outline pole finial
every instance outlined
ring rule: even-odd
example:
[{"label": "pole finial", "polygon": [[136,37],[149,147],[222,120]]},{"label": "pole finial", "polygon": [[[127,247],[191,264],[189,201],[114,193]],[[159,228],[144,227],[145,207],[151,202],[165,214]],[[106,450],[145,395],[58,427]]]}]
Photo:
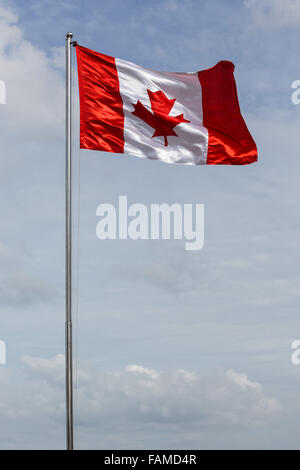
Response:
[{"label": "pole finial", "polygon": [[71,39],[73,37],[73,33],[71,32],[67,32],[66,35],[66,39],[70,39],[69,38]]}]

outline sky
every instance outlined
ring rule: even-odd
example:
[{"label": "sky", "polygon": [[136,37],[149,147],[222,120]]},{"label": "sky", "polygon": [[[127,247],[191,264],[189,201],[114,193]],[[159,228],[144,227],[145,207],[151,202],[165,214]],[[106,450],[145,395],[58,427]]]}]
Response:
[{"label": "sky", "polygon": [[[300,106],[292,103],[292,81],[300,80],[299,53],[300,0],[178,0],[120,1],[0,0],[0,79],[6,83],[6,105],[0,105],[0,202],[1,218],[0,245],[0,339],[6,343],[7,364],[0,367],[0,449],[63,449],[65,445],[64,340],[64,189],[65,33],[70,30],[80,45],[160,71],[196,71],[212,66],[221,59],[234,61],[241,110],[258,148],[258,162],[248,166],[184,166],[78,149],[78,92],[74,67],[74,206],[73,229],[74,242],[73,293],[76,449],[299,449],[300,417],[300,367],[291,363],[291,343],[300,338],[300,188],[299,182]],[[205,244],[201,251],[186,252],[182,240],[97,240],[96,235],[96,207],[103,202],[117,204],[119,195],[127,195],[129,203],[197,203],[205,205]]]}]

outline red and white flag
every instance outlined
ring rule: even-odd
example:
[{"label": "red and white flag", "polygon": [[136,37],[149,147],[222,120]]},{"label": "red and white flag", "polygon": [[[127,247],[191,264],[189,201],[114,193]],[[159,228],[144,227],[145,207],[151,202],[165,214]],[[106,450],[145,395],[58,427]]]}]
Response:
[{"label": "red and white flag", "polygon": [[189,73],[158,72],[90,50],[81,46],[76,46],[77,56],[80,102],[80,148],[117,153],[126,153],[140,157],[164,161],[170,163],[193,164],[248,164],[257,161],[257,149],[240,112],[234,75],[234,64],[228,61],[221,61],[211,68],[199,72]]}]

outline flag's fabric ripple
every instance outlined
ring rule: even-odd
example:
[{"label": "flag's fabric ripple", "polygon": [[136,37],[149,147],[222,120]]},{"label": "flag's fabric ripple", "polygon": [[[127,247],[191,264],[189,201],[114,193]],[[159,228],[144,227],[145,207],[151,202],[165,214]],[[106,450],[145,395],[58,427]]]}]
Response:
[{"label": "flag's fabric ripple", "polygon": [[209,69],[193,73],[178,73],[153,71],[126,61],[95,52],[81,46],[77,46],[77,57],[80,99],[80,148],[117,153],[125,153],[144,158],[159,160],[169,163],[194,164],[247,164],[257,161],[257,150],[256,145],[247,128],[240,111],[234,75],[234,65],[227,61],[222,61]]}]

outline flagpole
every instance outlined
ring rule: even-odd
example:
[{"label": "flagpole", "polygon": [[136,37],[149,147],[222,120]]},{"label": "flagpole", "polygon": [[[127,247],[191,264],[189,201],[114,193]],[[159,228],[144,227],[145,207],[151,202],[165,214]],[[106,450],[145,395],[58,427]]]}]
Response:
[{"label": "flagpole", "polygon": [[72,110],[71,95],[71,47],[73,34],[70,32],[66,34],[66,309],[65,338],[65,345],[66,385],[66,444],[67,450],[73,450],[74,447],[73,442],[73,374],[72,351],[72,245],[71,241],[72,223],[72,177],[71,154],[72,150],[71,145],[72,134],[71,133],[72,128],[71,115]]}]

